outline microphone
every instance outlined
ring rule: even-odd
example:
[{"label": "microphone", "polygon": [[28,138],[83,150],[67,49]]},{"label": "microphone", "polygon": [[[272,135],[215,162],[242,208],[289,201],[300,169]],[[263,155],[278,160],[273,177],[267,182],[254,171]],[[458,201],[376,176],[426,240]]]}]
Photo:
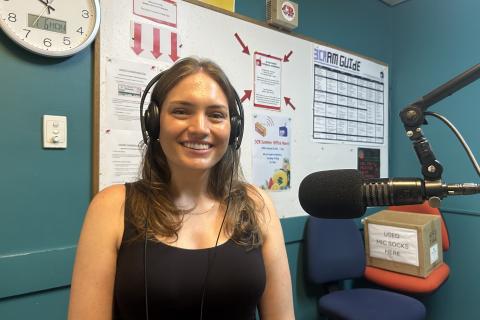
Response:
[{"label": "microphone", "polygon": [[432,181],[426,181],[419,178],[394,178],[364,179],[359,170],[349,169],[321,171],[310,174],[304,178],[299,187],[299,200],[302,207],[306,212],[314,217],[347,219],[360,217],[365,213],[366,207],[377,206],[419,204],[427,200],[435,199],[439,200],[447,196],[456,195],[467,195],[480,193],[480,185],[472,183],[456,184],[444,184],[440,180]]}]

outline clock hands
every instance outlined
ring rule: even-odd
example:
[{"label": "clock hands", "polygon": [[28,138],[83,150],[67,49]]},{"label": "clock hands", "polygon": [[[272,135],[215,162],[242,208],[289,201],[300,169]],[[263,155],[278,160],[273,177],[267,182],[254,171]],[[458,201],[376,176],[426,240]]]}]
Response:
[{"label": "clock hands", "polygon": [[39,0],[40,1],[44,4],[45,4],[45,7],[38,17],[36,19],[33,24],[34,27],[38,21],[43,15],[48,8],[49,11],[49,15],[50,13],[50,8],[54,10],[55,10],[54,8],[49,5],[52,4],[54,0],[51,0],[50,4],[49,1],[50,0],[45,0],[46,2]]},{"label": "clock hands", "polygon": [[[55,11],[55,7],[54,9],[51,5],[51,3],[49,3],[49,0],[38,0],[45,5],[48,11],[48,14],[52,13],[49,11],[52,11],[50,10]],[[52,2],[53,4],[53,1]]]}]

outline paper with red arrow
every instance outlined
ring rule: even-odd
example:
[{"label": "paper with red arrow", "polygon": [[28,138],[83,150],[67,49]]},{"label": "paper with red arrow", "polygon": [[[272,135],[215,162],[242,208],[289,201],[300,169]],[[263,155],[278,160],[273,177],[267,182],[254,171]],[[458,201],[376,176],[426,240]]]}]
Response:
[{"label": "paper with red arrow", "polygon": [[177,61],[180,57],[180,45],[179,36],[176,31],[158,25],[154,25],[132,21],[131,22],[131,35],[130,46],[134,54],[141,57],[162,62],[173,63]]},{"label": "paper with red arrow", "polygon": [[254,106],[264,108],[275,110],[281,110],[281,80],[282,58],[271,55],[258,52],[254,52]]}]

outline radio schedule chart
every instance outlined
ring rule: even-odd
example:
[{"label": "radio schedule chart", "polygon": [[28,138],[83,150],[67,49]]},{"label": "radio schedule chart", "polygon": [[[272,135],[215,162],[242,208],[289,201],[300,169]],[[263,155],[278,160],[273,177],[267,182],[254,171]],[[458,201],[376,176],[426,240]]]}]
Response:
[{"label": "radio schedule chart", "polygon": [[387,99],[385,91],[388,86],[387,76],[388,72],[387,67],[368,60],[326,47],[318,46],[314,48],[314,79],[313,124],[313,139],[317,142],[342,143],[384,145],[386,141],[386,126],[387,112],[386,103]]}]

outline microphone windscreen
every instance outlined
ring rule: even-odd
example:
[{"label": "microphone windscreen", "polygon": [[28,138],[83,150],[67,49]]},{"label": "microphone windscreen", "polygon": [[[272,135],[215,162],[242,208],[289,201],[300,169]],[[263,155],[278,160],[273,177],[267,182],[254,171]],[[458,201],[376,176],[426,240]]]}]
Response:
[{"label": "microphone windscreen", "polygon": [[342,170],[337,170],[321,171],[313,173],[305,177],[301,183],[299,189],[299,201],[303,209],[312,216],[320,218],[341,219],[357,218],[361,216],[365,213],[366,207],[363,203],[361,187],[363,183],[363,178],[361,174],[358,170],[350,169],[344,169]]}]

